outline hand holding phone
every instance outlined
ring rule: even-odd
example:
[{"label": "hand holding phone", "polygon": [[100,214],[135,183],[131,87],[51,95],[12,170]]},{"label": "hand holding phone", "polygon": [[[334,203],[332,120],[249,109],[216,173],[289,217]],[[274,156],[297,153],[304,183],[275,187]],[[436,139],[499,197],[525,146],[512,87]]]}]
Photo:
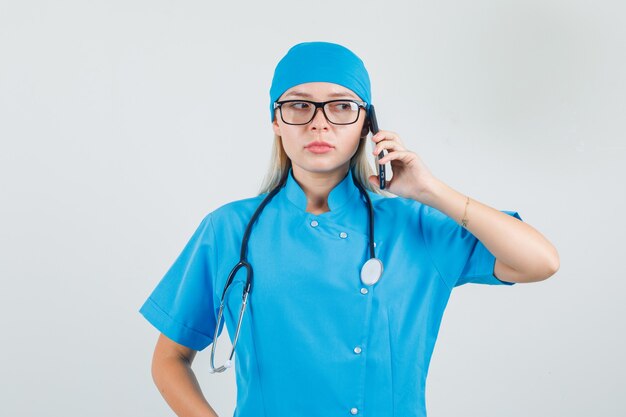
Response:
[{"label": "hand holding phone", "polygon": [[[376,165],[378,166],[379,188],[381,189],[385,189],[386,183],[386,171],[385,164],[379,164],[378,160],[384,157],[384,150],[381,150],[376,159]],[[375,112],[374,106],[370,104],[369,117],[370,129],[374,136],[379,130]]]}]

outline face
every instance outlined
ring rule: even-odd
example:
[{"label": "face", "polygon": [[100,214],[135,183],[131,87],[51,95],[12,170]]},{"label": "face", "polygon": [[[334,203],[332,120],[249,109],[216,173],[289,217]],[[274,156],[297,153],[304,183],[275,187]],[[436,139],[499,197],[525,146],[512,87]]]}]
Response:
[{"label": "face", "polygon": [[[275,119],[273,123],[274,132],[281,137],[284,150],[291,160],[294,171],[302,169],[314,173],[323,173],[330,174],[338,172],[344,173],[348,170],[351,157],[356,153],[361,137],[367,135],[367,127],[363,125],[366,118],[365,109],[361,108],[356,122],[348,125],[338,125],[330,123],[325,117],[321,109],[317,109],[315,116],[307,125],[291,125],[283,123],[278,109],[275,110]],[[291,88],[281,95],[278,101],[300,99],[320,102],[338,99],[351,99],[362,101],[356,94],[349,89],[337,84],[325,82],[312,82],[298,85]],[[327,143],[330,148],[308,146],[315,141],[322,141]]]}]

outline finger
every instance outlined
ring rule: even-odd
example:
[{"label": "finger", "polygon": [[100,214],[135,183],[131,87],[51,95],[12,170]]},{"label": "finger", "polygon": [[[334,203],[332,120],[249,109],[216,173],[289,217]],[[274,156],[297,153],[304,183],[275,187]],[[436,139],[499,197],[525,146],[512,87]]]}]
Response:
[{"label": "finger", "polygon": [[[392,135],[385,134],[382,138],[378,137],[373,141],[378,145],[382,143],[395,143],[400,147],[394,150],[406,150],[406,148],[403,143],[399,136],[395,134],[390,134]],[[388,133],[394,133],[392,132],[385,132]]]},{"label": "finger", "polygon": [[390,131],[380,130],[374,135],[373,135],[371,139],[376,143],[380,142],[381,140],[388,139],[394,139],[399,137],[396,133]]},{"label": "finger", "polygon": [[384,164],[391,161],[395,160],[408,161],[408,160],[411,156],[412,152],[408,151],[398,151],[396,152],[391,152],[386,155],[378,160],[379,165],[380,164]]},{"label": "finger", "polygon": [[406,150],[402,145],[402,144],[395,141],[385,140],[384,140],[380,142],[374,147],[373,153],[374,155],[378,155],[383,149],[385,149],[389,151],[402,151]]},{"label": "finger", "polygon": [[[368,177],[368,180],[372,186],[376,187],[376,189],[380,189],[380,184],[379,179],[377,175],[373,175]],[[390,181],[390,179],[386,179],[386,189],[388,192],[390,188],[393,180],[393,177]]]}]

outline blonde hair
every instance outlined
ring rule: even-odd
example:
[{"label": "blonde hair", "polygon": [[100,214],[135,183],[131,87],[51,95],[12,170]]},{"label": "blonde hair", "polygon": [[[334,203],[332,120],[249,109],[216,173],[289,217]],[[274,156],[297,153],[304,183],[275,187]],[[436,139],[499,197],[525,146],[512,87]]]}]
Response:
[{"label": "blonde hair", "polygon": [[[281,136],[275,134],[274,139],[271,158],[269,167],[261,187],[259,191],[259,195],[271,191],[280,183],[282,178],[287,174],[291,166],[291,161],[283,148]],[[369,182],[368,177],[375,174],[369,163],[365,152],[366,146],[365,147],[367,134],[360,138],[359,144],[357,150],[350,161],[350,170],[354,170],[355,176],[364,189],[388,197],[392,196],[393,194],[375,187]]]}]

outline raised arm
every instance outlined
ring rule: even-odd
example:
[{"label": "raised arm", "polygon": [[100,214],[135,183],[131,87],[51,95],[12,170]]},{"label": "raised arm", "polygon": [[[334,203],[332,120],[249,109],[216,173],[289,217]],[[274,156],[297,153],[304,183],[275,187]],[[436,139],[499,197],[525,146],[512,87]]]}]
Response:
[{"label": "raised arm", "polygon": [[[418,155],[406,148],[397,133],[381,130],[370,138],[376,145],[372,153],[376,155],[384,149],[388,151],[387,155],[378,160],[379,164],[392,163],[393,177],[386,188],[394,194],[421,202],[440,211],[460,223],[466,218],[465,228],[480,241],[496,259],[494,275],[503,281],[520,283],[542,281],[555,274],[560,265],[559,255],[555,247],[538,231],[526,223],[496,209],[472,199],[470,204],[465,196],[434,177]],[[377,177],[373,175],[368,178],[372,186],[377,186]]]},{"label": "raised arm", "polygon": [[468,221],[466,227],[496,258],[494,274],[497,278],[508,282],[527,283],[544,280],[555,274],[560,264],[559,255],[555,247],[537,230],[528,224],[498,210],[473,199],[468,203],[467,197],[440,181],[435,180],[430,192],[421,197],[424,202],[444,213],[458,222],[462,222],[464,214]]}]

